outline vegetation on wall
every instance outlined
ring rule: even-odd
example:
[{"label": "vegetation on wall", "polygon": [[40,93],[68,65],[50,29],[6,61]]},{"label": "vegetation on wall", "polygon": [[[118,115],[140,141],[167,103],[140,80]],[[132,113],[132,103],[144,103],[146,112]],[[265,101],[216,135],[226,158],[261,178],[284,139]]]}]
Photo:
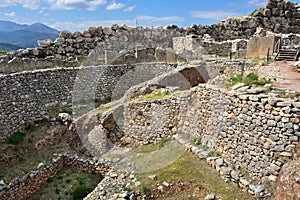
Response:
[{"label": "vegetation on wall", "polygon": [[244,83],[246,85],[257,85],[262,86],[266,84],[271,83],[271,81],[265,78],[259,78],[259,76],[255,73],[249,73],[248,75],[244,76],[240,74],[235,74],[232,76],[230,78],[228,85],[231,86],[232,86],[238,83]]}]

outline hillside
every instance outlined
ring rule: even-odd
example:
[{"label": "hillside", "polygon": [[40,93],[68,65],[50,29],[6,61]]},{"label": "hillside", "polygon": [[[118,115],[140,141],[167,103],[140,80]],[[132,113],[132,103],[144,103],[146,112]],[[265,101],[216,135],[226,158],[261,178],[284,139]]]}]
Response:
[{"label": "hillside", "polygon": [[4,43],[0,43],[0,50],[7,51],[17,51],[15,50],[21,49],[21,47],[10,44]]},{"label": "hillside", "polygon": [[37,47],[37,40],[50,39],[55,40],[59,35],[59,31],[55,29],[49,27],[45,25],[40,23],[36,23],[31,25],[24,25],[18,24],[13,22],[0,20],[0,43],[4,43],[14,45],[22,48]]}]

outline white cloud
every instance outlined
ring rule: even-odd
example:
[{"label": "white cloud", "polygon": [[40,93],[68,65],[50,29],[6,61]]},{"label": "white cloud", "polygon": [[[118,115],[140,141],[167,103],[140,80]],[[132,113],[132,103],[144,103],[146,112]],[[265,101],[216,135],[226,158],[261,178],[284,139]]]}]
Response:
[{"label": "white cloud", "polygon": [[126,12],[131,12],[137,7],[135,6],[131,6],[125,9],[123,10]]},{"label": "white cloud", "polygon": [[186,20],[183,17],[175,16],[160,17],[148,16],[138,16],[137,18],[138,22],[139,22],[143,21],[147,23],[160,22],[183,22]]},{"label": "white cloud", "polygon": [[220,11],[193,11],[190,13],[193,18],[211,19],[220,20],[224,19],[228,17],[240,17],[241,15],[241,14],[234,12],[227,11],[223,11],[219,10]]},{"label": "white cloud", "polygon": [[125,4],[114,2],[116,1],[112,1],[111,4],[109,4],[106,8],[106,10],[113,10],[122,9],[125,5]]},{"label": "white cloud", "polygon": [[265,7],[267,3],[267,0],[249,0],[248,3],[248,4],[260,7]]},{"label": "white cloud", "polygon": [[11,12],[9,13],[5,13],[5,16],[12,17],[16,17],[16,13],[15,12]]},{"label": "white cloud", "polygon": [[40,0],[1,0],[0,7],[11,7],[19,5],[23,5],[21,6],[28,9],[34,10],[38,9],[40,6]]},{"label": "white cloud", "polygon": [[71,10],[75,9],[88,10],[93,10],[97,9],[97,7],[106,3],[108,1],[104,0],[94,0],[90,1],[86,0],[47,0],[50,5],[51,9],[60,10]]}]

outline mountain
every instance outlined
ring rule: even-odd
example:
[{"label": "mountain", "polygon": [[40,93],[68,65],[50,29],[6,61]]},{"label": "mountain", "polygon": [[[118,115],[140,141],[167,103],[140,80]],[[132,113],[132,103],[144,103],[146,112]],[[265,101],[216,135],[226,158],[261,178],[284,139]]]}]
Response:
[{"label": "mountain", "polygon": [[23,25],[8,21],[0,20],[0,31],[6,31],[8,32],[12,31],[21,30],[28,26],[29,25]]},{"label": "mountain", "polygon": [[12,22],[8,21],[0,20],[0,43],[4,43],[14,45],[22,48],[26,48],[37,47],[37,40],[41,40],[48,39],[54,40],[58,37],[60,32],[57,30],[49,27],[41,23],[37,23],[30,25],[19,24]]},{"label": "mountain", "polygon": [[21,49],[21,47],[9,44],[4,43],[0,43],[0,50],[7,51],[15,51],[19,49]]}]

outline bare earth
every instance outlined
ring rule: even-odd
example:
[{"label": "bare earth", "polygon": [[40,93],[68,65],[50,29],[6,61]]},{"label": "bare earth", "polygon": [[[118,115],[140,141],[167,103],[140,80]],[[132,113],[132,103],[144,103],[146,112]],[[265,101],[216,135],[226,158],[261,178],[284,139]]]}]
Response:
[{"label": "bare earth", "polygon": [[294,68],[293,64],[296,62],[290,61],[275,61],[277,62],[273,62],[266,66],[263,66],[259,71],[260,76],[269,78],[274,79],[275,79],[274,83],[271,85],[274,87],[285,89],[287,89],[295,91],[300,92],[300,73],[295,71],[294,72]]}]

